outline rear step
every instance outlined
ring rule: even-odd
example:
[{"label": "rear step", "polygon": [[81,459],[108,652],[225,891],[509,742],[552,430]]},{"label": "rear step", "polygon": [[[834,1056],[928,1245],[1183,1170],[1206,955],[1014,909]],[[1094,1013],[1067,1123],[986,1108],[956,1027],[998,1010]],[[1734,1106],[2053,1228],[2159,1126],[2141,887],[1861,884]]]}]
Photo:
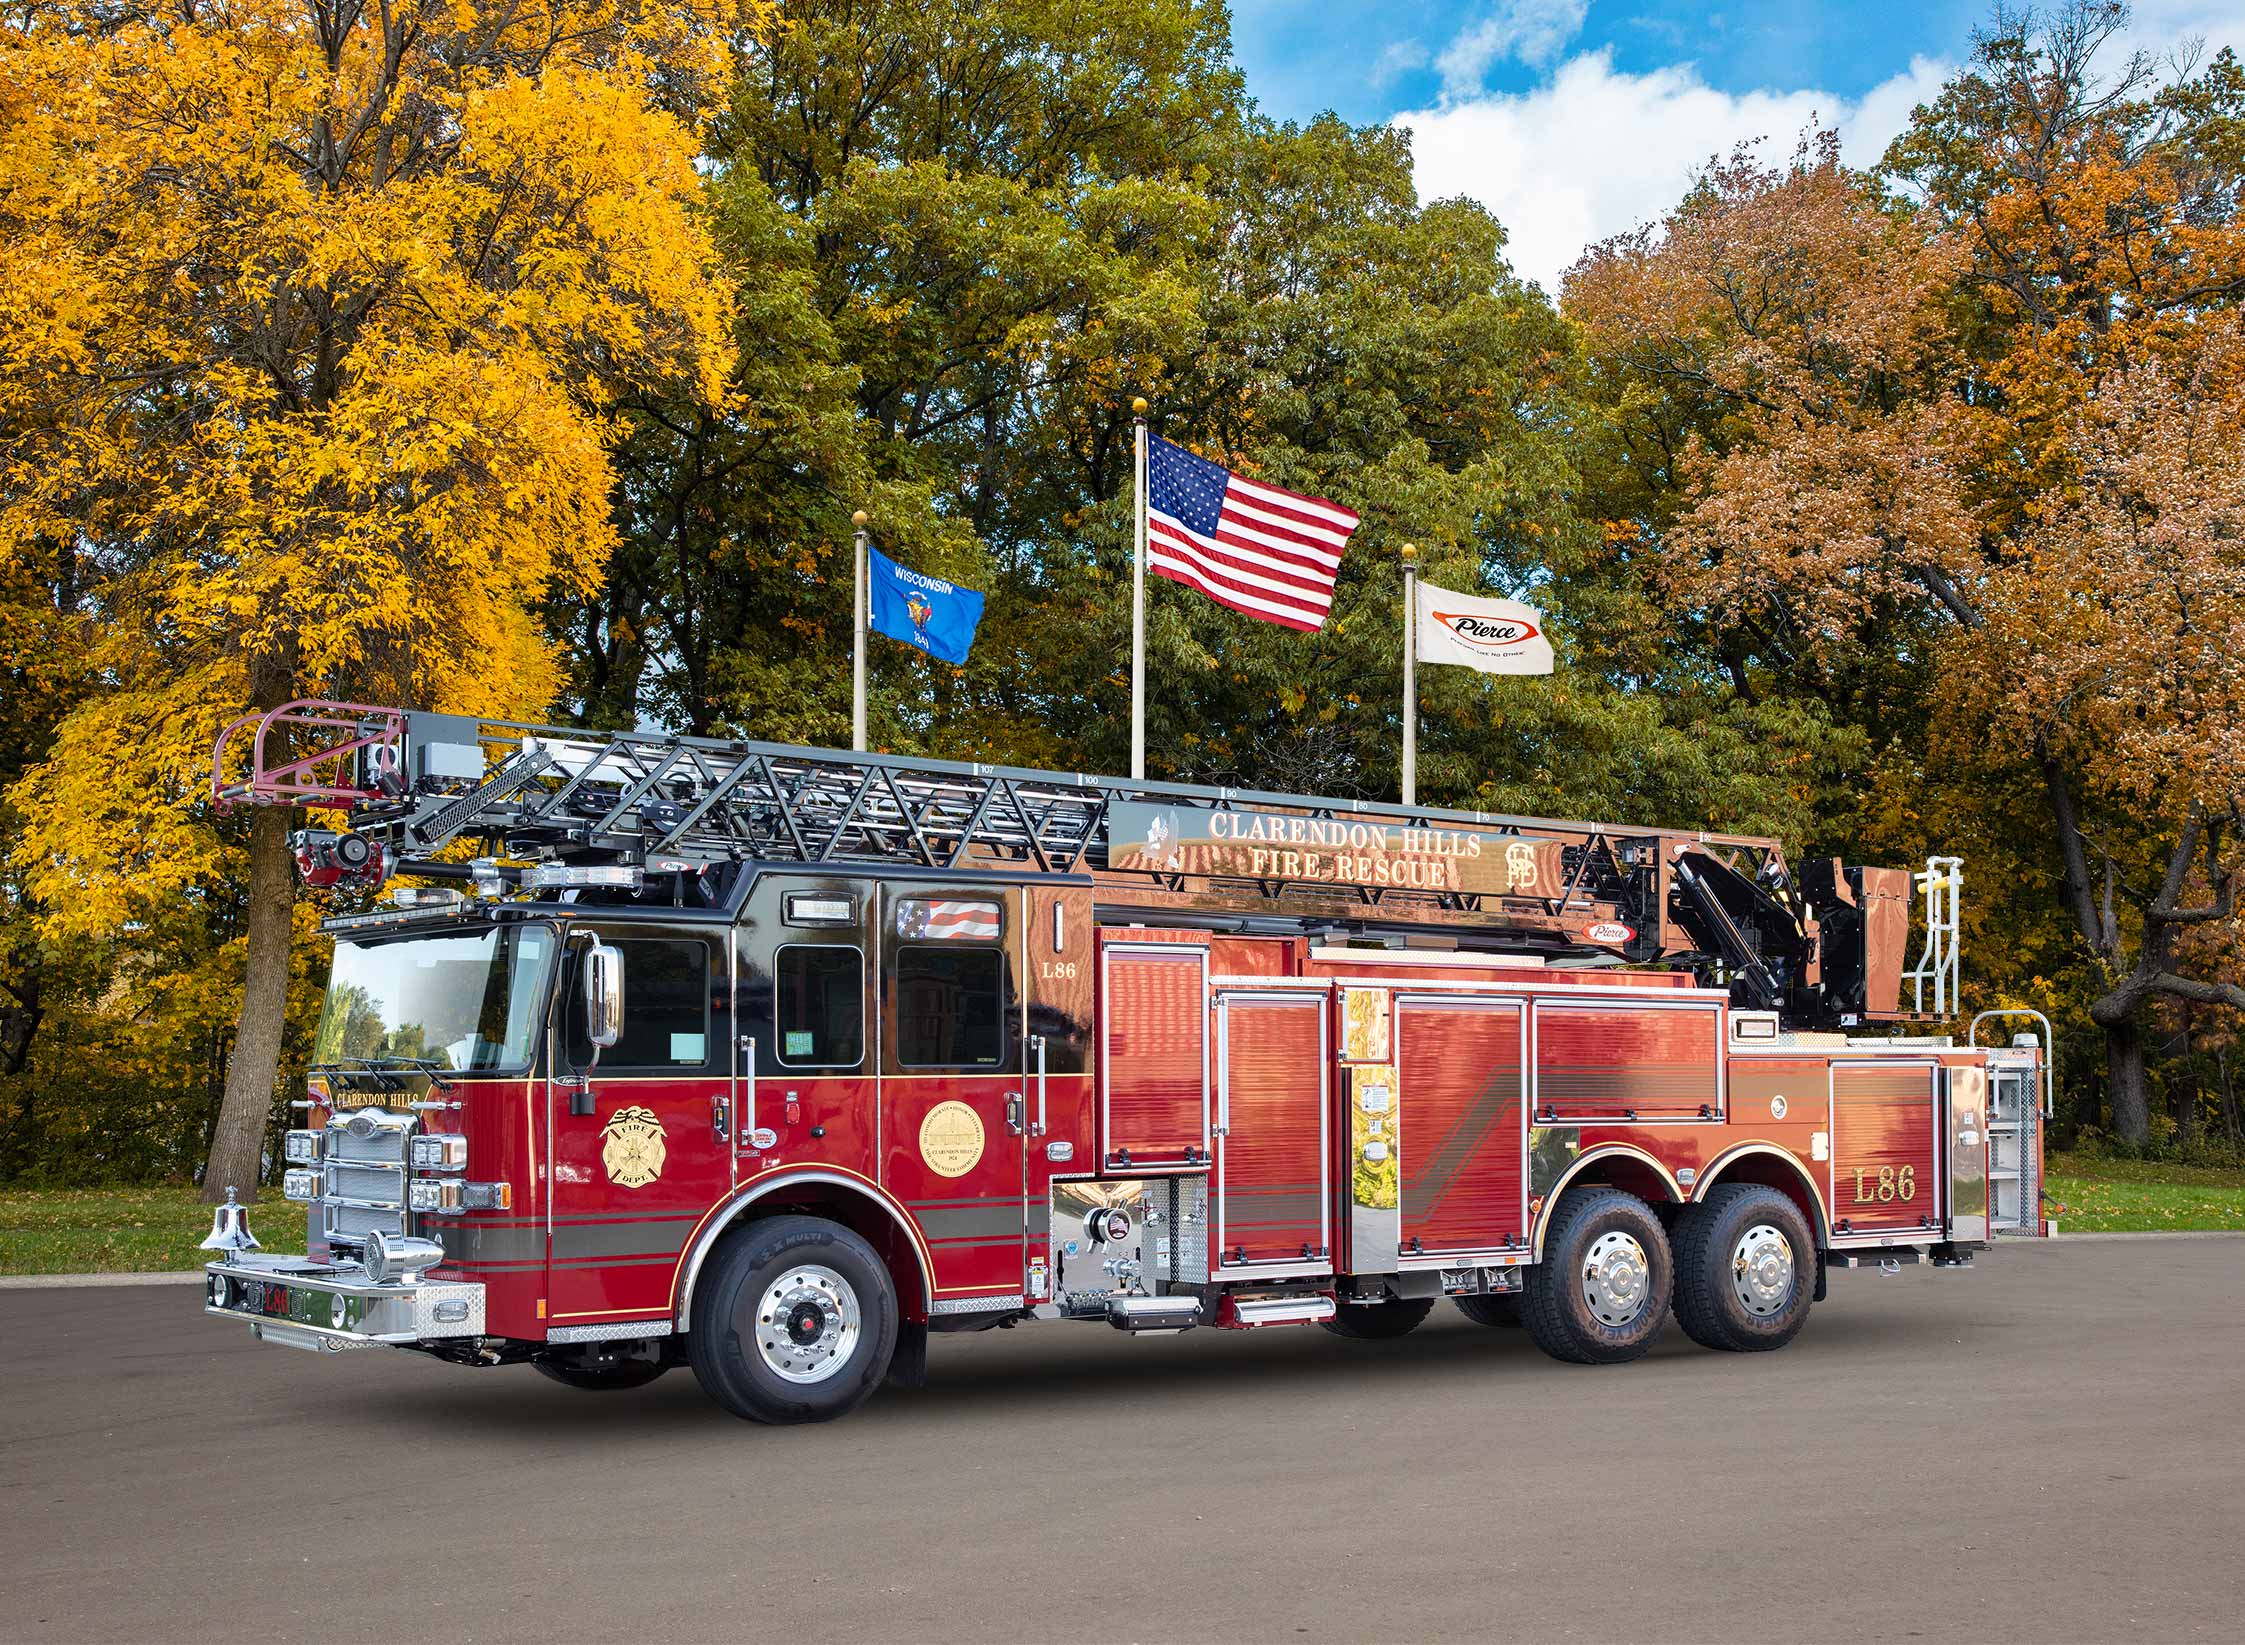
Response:
[{"label": "rear step", "polygon": [[1198,1299],[1190,1296],[1115,1296],[1107,1300],[1106,1319],[1116,1329],[1135,1334],[1171,1334],[1192,1328],[1200,1324],[1200,1305]]},{"label": "rear step", "polygon": [[1228,1295],[1224,1300],[1217,1324],[1229,1328],[1242,1328],[1323,1322],[1336,1318],[1337,1306],[1331,1295],[1317,1295],[1239,1299]]}]

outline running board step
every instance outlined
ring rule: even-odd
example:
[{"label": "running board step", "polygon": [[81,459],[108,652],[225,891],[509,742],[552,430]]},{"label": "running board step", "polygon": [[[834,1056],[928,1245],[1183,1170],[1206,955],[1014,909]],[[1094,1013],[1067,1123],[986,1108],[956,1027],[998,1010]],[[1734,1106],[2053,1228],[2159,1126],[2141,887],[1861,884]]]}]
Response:
[{"label": "running board step", "polygon": [[1238,1299],[1226,1296],[1217,1323],[1229,1329],[1324,1322],[1335,1318],[1338,1306],[1330,1295]]},{"label": "running board step", "polygon": [[1188,1296],[1115,1296],[1108,1300],[1106,1310],[1107,1322],[1116,1329],[1135,1334],[1170,1334],[1193,1328],[1200,1323],[1199,1299]]}]

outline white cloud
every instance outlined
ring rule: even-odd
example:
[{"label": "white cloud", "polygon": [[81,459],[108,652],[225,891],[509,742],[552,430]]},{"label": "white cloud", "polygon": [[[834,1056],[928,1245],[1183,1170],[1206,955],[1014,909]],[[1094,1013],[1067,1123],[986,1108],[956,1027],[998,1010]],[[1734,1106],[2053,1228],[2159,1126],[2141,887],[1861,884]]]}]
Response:
[{"label": "white cloud", "polygon": [[1428,48],[1417,39],[1403,39],[1388,43],[1375,61],[1368,77],[1369,84],[1375,89],[1384,89],[1405,73],[1426,67],[1430,60]]},{"label": "white cloud", "polygon": [[[1440,107],[1398,114],[1393,122],[1412,132],[1418,189],[1425,200],[1466,194],[1488,206],[1507,229],[1515,270],[1556,295],[1560,276],[1588,244],[1656,219],[1680,198],[1695,172],[1742,141],[1765,139],[1764,157],[1781,162],[1811,120],[1836,130],[1851,164],[1870,165],[1958,65],[1924,56],[1854,100],[1812,88],[1724,92],[1708,85],[1693,64],[1680,63],[1642,74],[1615,71],[1610,50],[1581,53],[1562,62],[1540,85],[1515,95],[1479,92],[1480,74],[1501,55],[1522,53],[1505,35],[1475,67],[1461,48],[1515,13],[1574,17],[1546,52],[1558,50],[1580,25],[1582,7],[1571,0],[1513,0],[1498,15],[1461,34],[1440,60],[1446,87]],[[2207,56],[2227,45],[2245,45],[2245,14],[2234,0],[2138,0],[2130,35],[2108,53],[2114,65],[2130,46],[2162,57],[2191,39],[2203,40]],[[1453,56],[1472,84],[1450,90]]]},{"label": "white cloud", "polygon": [[1500,0],[1484,18],[1460,30],[1435,61],[1442,75],[1444,100],[1470,97],[1481,91],[1487,72],[1497,63],[1510,57],[1533,67],[1549,62],[1581,31],[1587,10],[1587,0]]},{"label": "white cloud", "polygon": [[1638,75],[1615,71],[1609,50],[1571,57],[1545,84],[1523,93],[1484,97],[1395,117],[1413,136],[1417,185],[1423,200],[1467,194],[1487,205],[1507,229],[1515,270],[1556,295],[1560,275],[1590,243],[1656,218],[1682,196],[1696,170],[1741,142],[1765,137],[1771,159],[1788,156],[1795,138],[1814,120],[1839,131],[1847,158],[1858,164],[1875,160],[1917,102],[1933,94],[1951,66],[1923,57],[1855,102],[1811,89],[1730,94],[1709,86],[1688,63]]}]

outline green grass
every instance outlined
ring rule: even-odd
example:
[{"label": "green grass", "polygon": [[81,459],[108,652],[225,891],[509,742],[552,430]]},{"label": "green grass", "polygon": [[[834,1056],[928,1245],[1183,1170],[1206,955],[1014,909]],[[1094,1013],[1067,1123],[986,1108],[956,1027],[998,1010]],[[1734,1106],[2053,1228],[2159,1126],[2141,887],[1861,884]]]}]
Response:
[{"label": "green grass", "polygon": [[[0,1275],[195,1270],[207,1259],[197,1244],[209,1231],[212,1216],[191,1187],[67,1190],[0,1189]],[[2046,1186],[2062,1236],[2064,1232],[2125,1231],[2245,1230],[2245,1169],[2202,1167],[2053,1153],[2048,1160]],[[304,1211],[267,1187],[251,1209],[251,1225],[266,1250],[292,1253],[304,1250]]]},{"label": "green grass", "polygon": [[2245,1170],[2052,1153],[2046,1163],[2046,1213],[2058,1223],[2061,1236],[2068,1232],[2245,1230]]},{"label": "green grass", "polygon": [[[199,1269],[212,1254],[197,1249],[212,1227],[212,1213],[192,1187],[63,1190],[23,1190],[0,1187],[0,1275],[102,1272],[136,1272]],[[287,1201],[275,1187],[263,1190],[250,1211],[250,1226],[266,1251],[300,1253],[304,1250],[305,1208]]]}]

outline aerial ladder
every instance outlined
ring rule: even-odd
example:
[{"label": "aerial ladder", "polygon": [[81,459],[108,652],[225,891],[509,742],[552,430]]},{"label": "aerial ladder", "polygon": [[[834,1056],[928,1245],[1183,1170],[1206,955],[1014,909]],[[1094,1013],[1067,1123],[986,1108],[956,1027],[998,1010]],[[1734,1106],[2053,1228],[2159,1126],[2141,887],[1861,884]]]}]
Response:
[{"label": "aerial ladder", "polygon": [[[537,888],[541,865],[614,867],[619,895],[718,901],[746,870],[806,868],[966,871],[1089,878],[1104,918],[1156,911],[1165,919],[1242,930],[1312,929],[1323,936],[1684,969],[1729,990],[1740,1007],[1777,1011],[1802,1028],[1912,1019],[1898,1001],[1910,874],[1813,861],[1797,882],[1773,838],[1550,819],[646,731],[594,731],[309,699],[243,715],[224,728],[214,749],[211,790],[216,807],[298,805],[328,815],[291,837],[301,874],[310,886],[377,885],[393,874],[476,881],[485,890]],[[1531,889],[1424,888],[1198,871],[1118,849],[1115,819],[1152,805],[1185,814],[1250,813],[1529,844],[1560,864]]]}]

